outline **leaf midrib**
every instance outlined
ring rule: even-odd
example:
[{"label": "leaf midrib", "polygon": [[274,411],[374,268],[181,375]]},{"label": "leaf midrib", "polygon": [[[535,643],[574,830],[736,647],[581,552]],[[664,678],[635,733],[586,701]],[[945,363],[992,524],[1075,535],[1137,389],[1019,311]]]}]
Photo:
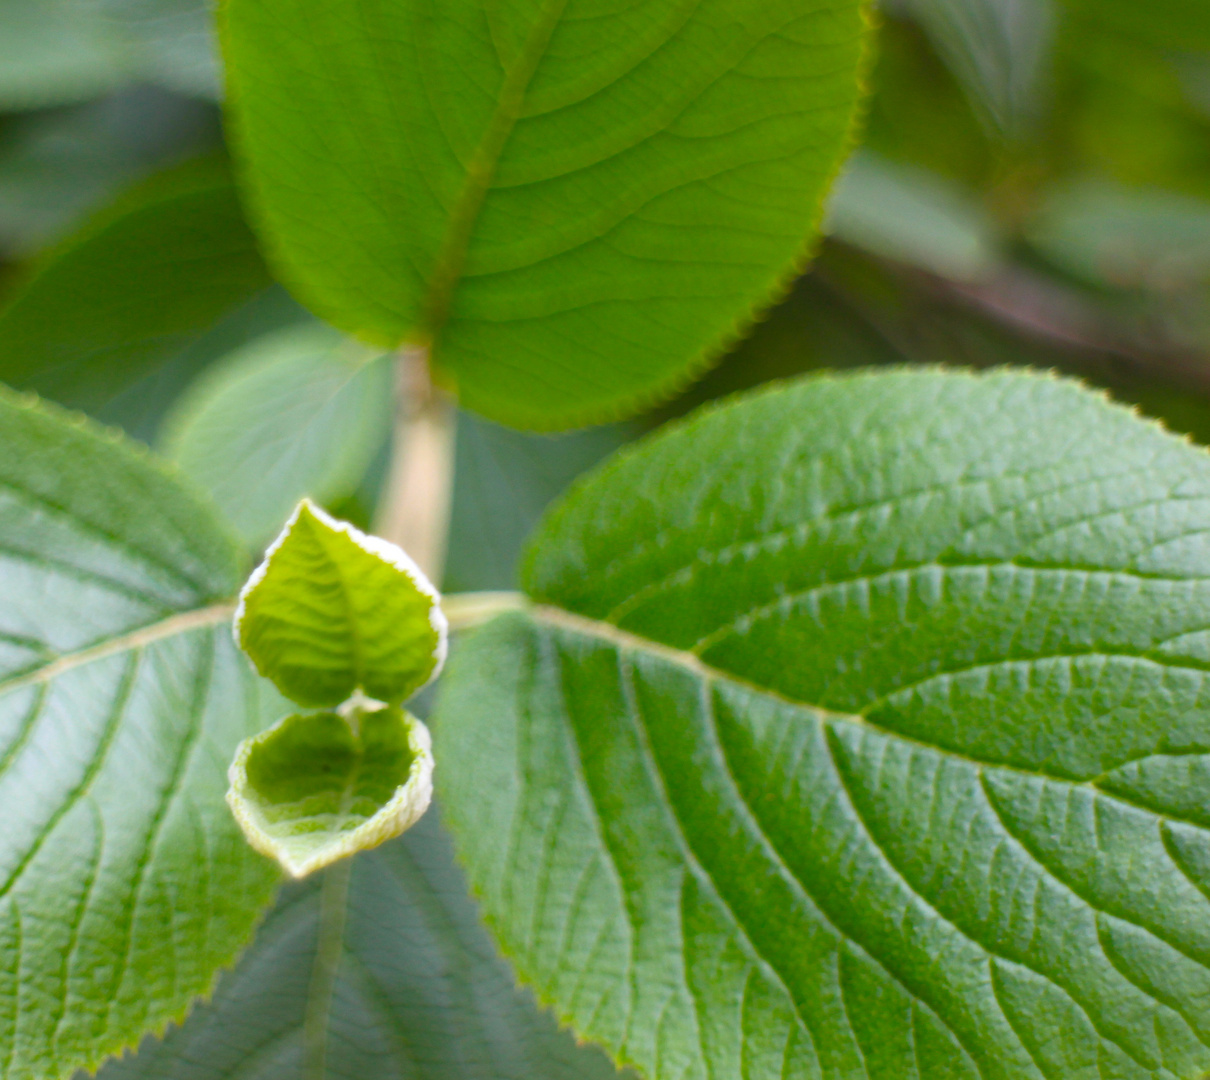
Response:
[{"label": "leaf midrib", "polygon": [[507,70],[499,91],[495,110],[466,168],[466,179],[451,212],[444,240],[433,266],[428,291],[421,308],[420,331],[431,349],[448,319],[454,292],[461,277],[475,226],[495,176],[501,158],[522,111],[526,94],[554,31],[561,19],[567,0],[546,0],[512,67]]},{"label": "leaf midrib", "polygon": [[49,662],[22,674],[0,681],[0,696],[29,686],[43,685],[76,668],[130,651],[138,650],[161,640],[196,629],[218,625],[232,618],[235,609],[232,603],[221,603],[175,614],[167,618],[102,641],[83,649],[61,655]]},{"label": "leaf midrib", "polygon": [[871,732],[980,769],[993,769],[1025,777],[1087,789],[1102,797],[1169,821],[1181,822],[1203,830],[1204,825],[1140,804],[1100,786],[1097,782],[1102,776],[1083,779],[1026,767],[999,760],[980,758],[956,749],[928,742],[872,721],[867,715],[835,711],[785,694],[773,688],[761,685],[735,673],[706,664],[698,655],[622,629],[612,624],[574,613],[555,605],[529,604],[519,608],[536,621],[605,642],[621,651],[636,651],[656,656],[689,672],[704,682],[729,684],[794,708],[813,712],[825,723],[845,724]]}]

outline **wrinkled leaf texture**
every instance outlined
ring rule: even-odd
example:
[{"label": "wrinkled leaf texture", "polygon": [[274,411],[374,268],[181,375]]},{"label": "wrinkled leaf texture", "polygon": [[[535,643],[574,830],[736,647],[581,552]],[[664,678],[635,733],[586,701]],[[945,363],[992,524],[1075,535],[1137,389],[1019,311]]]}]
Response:
[{"label": "wrinkled leaf texture", "polygon": [[214,998],[161,1041],[147,1040],[136,1057],[109,1063],[100,1073],[101,1080],[298,1080],[308,1058],[304,1031],[309,1013],[326,1044],[326,1077],[343,1080],[611,1080],[618,1076],[599,1049],[576,1046],[569,1032],[558,1030],[552,1017],[537,1010],[528,991],[519,990],[482,927],[435,813],[431,813],[404,837],[354,860],[341,952],[329,1009],[317,1012],[314,975],[320,916],[320,878],[289,886],[236,970],[224,977]]},{"label": "wrinkled leaf texture", "polygon": [[424,343],[467,407],[514,426],[571,427],[627,413],[686,382],[796,269],[817,224],[822,197],[847,144],[864,36],[860,0],[647,0],[621,6],[602,0],[551,0],[522,4],[453,0],[435,6],[424,0],[228,0],[221,12],[232,128],[260,224],[282,278],[319,316],[380,345]]},{"label": "wrinkled leaf texture", "polygon": [[90,425],[4,390],[0,405],[0,749],[0,1076],[7,1080],[52,1080],[92,1066],[186,1011],[245,944],[279,877],[273,865],[248,849],[223,800],[228,762],[238,742],[285,713],[285,703],[254,674],[231,640],[229,598],[240,581],[238,547],[204,505],[136,450]]},{"label": "wrinkled leaf texture", "polygon": [[1202,1080],[1210,1069],[1210,724],[1205,685],[1210,659],[1210,461],[1205,452],[1070,382],[1025,373],[957,374],[918,369],[808,379],[709,410],[623,454],[572,491],[535,535],[523,579],[534,606],[483,627],[454,656],[434,722],[440,794],[486,916],[525,980],[584,1036],[652,1077],[826,1078],[840,1080]]}]

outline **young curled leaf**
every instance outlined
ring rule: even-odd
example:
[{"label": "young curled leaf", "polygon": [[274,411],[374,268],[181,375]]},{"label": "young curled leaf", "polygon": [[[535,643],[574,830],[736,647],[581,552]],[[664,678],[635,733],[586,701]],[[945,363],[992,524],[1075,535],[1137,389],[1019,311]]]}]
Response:
[{"label": "young curled leaf", "polygon": [[287,872],[298,879],[359,851],[371,849],[401,834],[423,816],[431,801],[433,764],[430,736],[424,724],[402,709],[390,707],[367,711],[355,707],[350,720],[333,712],[292,715],[265,732],[241,743],[229,771],[228,803],[252,847],[279,862]]},{"label": "young curled leaf", "polygon": [[437,676],[446,656],[448,628],[436,589],[411,559],[396,546],[336,520],[304,498],[243,589],[234,620],[235,638],[260,671],[294,702],[309,708],[334,708],[359,691],[378,701],[398,706]]}]

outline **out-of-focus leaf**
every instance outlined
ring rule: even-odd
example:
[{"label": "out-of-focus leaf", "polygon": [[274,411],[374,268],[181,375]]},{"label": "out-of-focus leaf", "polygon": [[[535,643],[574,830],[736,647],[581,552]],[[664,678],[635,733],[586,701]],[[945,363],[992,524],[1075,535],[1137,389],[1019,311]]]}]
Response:
[{"label": "out-of-focus leaf", "polygon": [[125,185],[166,162],[214,147],[219,139],[216,111],[204,104],[147,86],[128,89],[89,104],[27,114],[13,119],[0,138],[0,251],[12,258],[30,256],[78,222],[82,214],[118,192]]},{"label": "out-of-focus leaf", "polygon": [[218,96],[217,56],[209,0],[0,0],[0,110],[30,109],[82,101],[130,82],[150,81],[178,91],[213,98]]},{"label": "out-of-focus leaf", "polygon": [[1144,3],[1137,0],[1064,0],[1065,4],[1085,21],[1108,28],[1132,40],[1139,41],[1159,50],[1184,51],[1210,51],[1210,7],[1202,0],[1148,0]]},{"label": "out-of-focus leaf", "polygon": [[[289,885],[237,968],[223,978],[214,997],[161,1040],[147,1039],[137,1056],[105,1065],[98,1080],[298,1080],[305,1075],[332,1080],[617,1080],[617,1075],[600,1049],[580,1046],[521,988],[485,932],[435,812],[431,812],[402,838],[353,860],[346,915],[340,890],[327,881],[328,935],[321,928],[321,878]],[[315,963],[320,937],[334,947],[329,967]],[[330,971],[332,982],[315,976]]]},{"label": "out-of-focus leaf", "polygon": [[272,281],[246,225],[225,163],[206,158],[152,178],[122,199],[49,254],[0,314],[0,380],[38,392],[72,406],[97,411],[124,389],[189,348],[225,317],[268,289]]},{"label": "out-of-focus leaf", "polygon": [[391,360],[329,328],[313,323],[288,328],[254,341],[206,371],[174,405],[165,421],[160,445],[214,500],[253,548],[274,536],[299,500],[308,495],[323,504],[351,495],[389,432],[393,413]]},{"label": "out-of-focus leaf", "polygon": [[446,592],[509,589],[516,587],[516,566],[522,546],[548,504],[578,476],[635,436],[637,427],[616,425],[560,435],[528,434],[505,428],[465,412],[458,419],[455,482],[448,555],[444,578]]},{"label": "out-of-focus leaf", "polygon": [[995,132],[1010,137],[1021,136],[1038,116],[1053,37],[1055,18],[1051,0],[901,0],[900,7],[909,11],[925,30],[967,93],[975,108]]},{"label": "out-of-focus leaf", "polygon": [[949,279],[973,280],[988,276],[998,265],[996,233],[993,224],[976,200],[950,181],[922,169],[892,162],[869,151],[861,151],[852,158],[833,193],[826,227],[834,236],[885,258],[907,263]]},{"label": "out-of-focus leaf", "polygon": [[1166,291],[1194,285],[1210,278],[1210,201],[1156,189],[1133,189],[1101,180],[1072,181],[1051,192],[1030,227],[1029,234],[1034,245],[1060,267],[1092,283],[1120,288],[1141,288]]}]

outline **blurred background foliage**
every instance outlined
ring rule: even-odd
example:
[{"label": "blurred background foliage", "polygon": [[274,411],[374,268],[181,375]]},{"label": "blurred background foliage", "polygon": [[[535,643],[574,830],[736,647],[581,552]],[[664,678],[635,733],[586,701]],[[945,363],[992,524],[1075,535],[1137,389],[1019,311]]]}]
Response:
[{"label": "blurred background foliage", "polygon": [[[836,188],[818,258],[711,373],[651,415],[625,424],[553,437],[519,434],[467,415],[460,420],[448,589],[509,588],[522,540],[546,504],[580,472],[643,431],[714,397],[810,370],[884,364],[1033,365],[1078,375],[1206,443],[1210,435],[1210,2],[1194,0],[886,0],[875,13],[878,28],[862,142]],[[308,490],[339,513],[369,526],[390,455],[389,363],[320,327],[274,283],[243,215],[225,158],[219,108],[221,81],[206,0],[0,0],[0,378],[96,415],[167,453],[220,503],[254,551],[264,543],[283,507]]]}]

